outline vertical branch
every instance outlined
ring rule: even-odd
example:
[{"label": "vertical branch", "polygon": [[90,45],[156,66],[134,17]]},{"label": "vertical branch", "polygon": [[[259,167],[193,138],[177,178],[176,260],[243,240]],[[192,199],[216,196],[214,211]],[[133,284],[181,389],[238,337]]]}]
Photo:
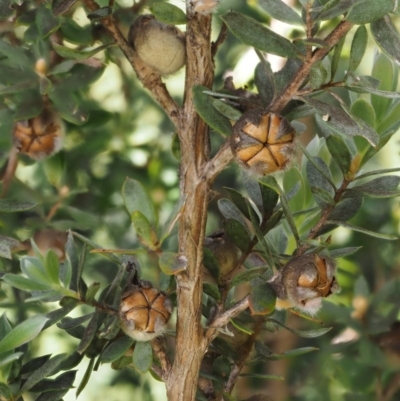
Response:
[{"label": "vertical branch", "polygon": [[210,88],[212,84],[214,68],[211,53],[211,16],[203,16],[192,11],[192,3],[187,1],[187,13],[188,21],[186,35],[186,42],[187,58],[184,103],[178,133],[181,143],[181,179],[180,186],[182,194],[186,194],[186,203],[180,219],[179,240],[180,251],[188,258],[188,270],[176,276],[177,286],[178,306],[176,348],[174,363],[166,384],[169,401],[193,401],[195,398],[200,367],[205,351],[203,331],[201,324],[202,277],[201,272],[203,252],[203,244],[207,214],[209,184],[202,177],[202,172],[208,160],[209,142],[208,127],[198,115],[194,106],[192,89],[194,85],[203,85]]}]

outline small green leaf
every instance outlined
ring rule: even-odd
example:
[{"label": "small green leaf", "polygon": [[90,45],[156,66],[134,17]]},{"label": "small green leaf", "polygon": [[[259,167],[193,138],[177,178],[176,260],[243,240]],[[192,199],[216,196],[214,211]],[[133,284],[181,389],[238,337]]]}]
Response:
[{"label": "small green leaf", "polygon": [[355,226],[351,224],[340,221],[335,221],[330,220],[326,221],[327,224],[331,224],[338,225],[351,230],[363,233],[364,234],[374,237],[387,240],[398,240],[398,237],[393,235],[379,233],[368,230],[361,227]]},{"label": "small green leaf", "polygon": [[216,300],[218,302],[220,302],[221,298],[221,295],[217,286],[209,283],[203,283],[203,289],[204,293]]},{"label": "small green leaf", "polygon": [[58,257],[55,252],[51,249],[49,249],[46,254],[45,258],[45,262],[44,266],[49,280],[55,284],[58,285],[60,284],[59,277],[59,261]]},{"label": "small green leaf", "polygon": [[38,204],[34,202],[16,200],[6,199],[0,199],[0,212],[6,213],[19,212],[30,210],[36,207]]},{"label": "small green leaf", "polygon": [[186,15],[181,9],[174,5],[169,3],[162,2],[152,4],[149,8],[151,12],[156,18],[158,20],[171,25],[175,25],[186,24]]},{"label": "small green leaf", "polygon": [[367,30],[363,24],[357,30],[353,38],[350,54],[349,64],[348,71],[355,71],[359,65],[364,55],[366,49],[368,38],[368,34]]},{"label": "small green leaf", "polygon": [[[55,392],[60,392],[64,391],[65,392],[72,388],[75,378],[77,371],[72,369],[71,371],[65,372],[59,375],[54,379],[43,379],[33,386],[29,391],[36,393],[42,393]],[[52,397],[48,399],[53,399]]]},{"label": "small green leaf", "polygon": [[4,95],[16,93],[21,93],[27,90],[36,88],[38,87],[38,83],[37,79],[33,80],[28,80],[4,87],[0,89],[0,95]]},{"label": "small green leaf", "polygon": [[195,107],[197,112],[200,116],[211,128],[220,133],[227,136],[231,135],[232,127],[229,119],[222,114],[213,106],[212,99],[208,94],[204,93],[204,91],[208,91],[208,87],[197,85],[192,88],[193,94],[193,99]]},{"label": "small green leaf", "polygon": [[224,198],[218,200],[218,207],[225,219],[234,219],[238,221],[247,232],[249,232],[246,221],[243,216],[243,215],[236,205],[228,199]]},{"label": "small green leaf", "polygon": [[384,176],[372,180],[366,183],[361,184],[348,189],[348,192],[357,192],[366,195],[379,198],[383,198],[396,196],[400,194],[398,187],[400,183],[400,176]]},{"label": "small green leaf", "polygon": [[83,50],[78,50],[65,47],[54,42],[52,42],[52,45],[57,54],[58,54],[62,57],[69,59],[77,60],[81,60],[86,59],[92,57],[99,52],[105,50],[113,44],[104,44],[95,48],[91,49]]},{"label": "small green leaf", "polygon": [[288,327],[279,321],[275,319],[267,319],[268,322],[272,322],[277,324],[282,327],[283,327],[292,333],[304,338],[314,338],[319,337],[325,334],[330,331],[332,327],[313,330],[309,330],[305,331],[301,330],[296,330]]},{"label": "small green leaf", "polygon": [[44,5],[41,5],[36,12],[36,26],[41,37],[41,38],[45,38],[58,29],[60,25],[60,23],[54,15],[51,10]]},{"label": "small green leaf", "polygon": [[358,120],[355,116],[350,117],[346,111],[341,108],[310,98],[303,98],[304,101],[314,107],[317,112],[327,124],[334,131],[351,137],[356,136],[362,136],[370,142],[372,146],[376,146],[379,142],[379,137],[372,127],[368,125],[363,121]]},{"label": "small green leaf", "polygon": [[347,146],[343,140],[336,136],[329,136],[326,140],[327,146],[333,158],[336,162],[344,175],[345,175],[349,172],[351,163],[352,157],[349,150]]},{"label": "small green leaf", "polygon": [[370,24],[372,34],[376,42],[383,51],[392,59],[398,64],[400,64],[400,36],[390,18],[388,15],[385,15]]},{"label": "small green leaf", "polygon": [[80,300],[71,298],[74,301],[66,305],[61,308],[57,309],[46,314],[46,316],[48,320],[45,324],[43,328],[43,330],[48,329],[46,328],[50,327],[55,324],[64,317],[71,311],[77,307],[79,303],[79,301]]},{"label": "small green leaf", "polygon": [[[338,2],[334,2],[330,1],[326,3],[324,8],[322,12],[321,13],[317,15],[316,19],[319,20],[330,20],[340,15],[347,13],[350,9],[352,7],[359,2],[361,1],[359,0],[342,0]],[[329,6],[330,4],[330,7],[326,7]]]},{"label": "small green leaf", "polygon": [[241,117],[242,113],[238,110],[225,102],[217,99],[212,100],[212,104],[219,112],[230,120],[236,121],[237,120]]},{"label": "small green leaf", "polygon": [[100,288],[100,283],[94,282],[87,288],[86,294],[85,296],[86,302],[90,303],[94,300],[97,293]]},{"label": "small green leaf", "polygon": [[68,231],[68,237],[67,242],[65,248],[66,256],[67,260],[65,264],[64,278],[63,283],[65,287],[69,288],[74,291],[78,291],[79,285],[79,281],[81,277],[80,265],[79,260],[78,251],[73,239],[72,231]]},{"label": "small green leaf", "polygon": [[271,216],[273,213],[275,207],[279,199],[279,196],[277,192],[273,189],[267,186],[260,183],[261,184],[259,184],[263,201],[263,217]]},{"label": "small green leaf", "polygon": [[2,54],[10,60],[13,65],[17,65],[25,68],[28,66],[33,66],[33,63],[24,51],[22,47],[14,46],[6,42],[7,41],[0,40],[0,54]]},{"label": "small green leaf", "polygon": [[230,288],[232,288],[242,283],[245,283],[250,281],[253,279],[261,276],[271,268],[268,267],[256,267],[239,274],[233,278],[230,284]]},{"label": "small green leaf", "polygon": [[53,87],[49,94],[50,99],[54,104],[57,110],[60,114],[62,118],[73,124],[80,125],[84,124],[88,119],[88,113],[84,110],[83,110],[82,106],[74,94],[65,89],[61,87]]},{"label": "small green leaf", "polygon": [[84,375],[77,389],[76,394],[76,396],[77,398],[84,389],[89,381],[93,368],[95,364],[95,358],[91,358]]},{"label": "small green leaf", "polygon": [[52,289],[51,284],[50,277],[46,273],[44,266],[42,263],[42,261],[36,258],[28,256],[24,256],[21,260],[21,270],[24,274],[28,276],[28,278],[37,283],[45,285],[49,287],[48,289]]},{"label": "small green leaf", "polygon": [[64,180],[65,174],[65,158],[63,152],[59,152],[51,157],[47,157],[42,161],[43,165],[48,181],[56,188],[61,188]]},{"label": "small green leaf", "polygon": [[107,315],[103,312],[96,311],[94,315],[91,319],[84,332],[81,340],[78,346],[77,351],[79,354],[83,354],[89,346],[94,338],[96,334],[97,331],[101,325],[106,316]]},{"label": "small green leaf", "polygon": [[369,177],[374,175],[378,175],[383,174],[394,172],[399,172],[400,170],[400,168],[390,168],[392,169],[387,169],[375,170],[365,173],[355,177],[353,181]]},{"label": "small green leaf", "polygon": [[157,245],[157,239],[148,219],[144,215],[144,214],[139,211],[134,211],[131,216],[131,220],[139,240],[142,244],[150,249],[155,249]]},{"label": "small green leaf", "polygon": [[340,40],[336,46],[335,46],[331,62],[331,75],[332,79],[334,79],[341,59],[342,51],[346,36],[345,36],[340,39]]},{"label": "small green leaf", "polygon": [[150,368],[153,362],[153,353],[152,348],[150,342],[136,342],[135,347],[132,358],[133,364],[137,370],[141,373],[146,373]]},{"label": "small green leaf", "polygon": [[249,307],[252,315],[266,315],[271,313],[275,310],[276,295],[269,283],[266,283],[252,288],[250,293],[249,302]]},{"label": "small green leaf", "polygon": [[188,261],[184,255],[176,253],[170,252],[163,252],[159,258],[159,264],[161,271],[165,274],[169,275],[173,275],[181,272],[186,270]]},{"label": "small green leaf", "polygon": [[17,275],[12,274],[10,273],[6,273],[2,278],[2,280],[11,286],[25,291],[41,291],[50,290],[49,285],[47,285],[32,281],[33,280]]},{"label": "small green leaf", "polygon": [[379,96],[387,98],[398,99],[400,98],[400,94],[396,92],[388,91],[381,90],[377,88],[380,82],[374,78],[367,76],[362,76],[358,77],[353,74],[349,72],[346,76],[346,81],[345,79],[346,87],[350,90],[360,93],[370,93]]},{"label": "small green leaf", "polygon": [[233,11],[230,11],[220,17],[226,24],[231,32],[241,41],[245,44],[253,47],[261,51],[287,58],[292,58],[301,57],[301,54],[295,45],[285,38],[272,31],[257,21],[247,16]]},{"label": "small green leaf", "polygon": [[[25,354],[22,352],[10,353],[12,354],[8,355],[8,352],[1,355],[0,356],[0,369],[4,368],[7,365],[20,358],[20,357]],[[1,392],[0,394],[1,396]]]},{"label": "small green leaf", "polygon": [[260,0],[259,3],[262,8],[272,17],[276,19],[291,25],[299,25],[303,26],[304,22],[299,14],[298,14],[289,6],[281,0]]},{"label": "small green leaf", "polygon": [[371,126],[375,126],[375,112],[373,108],[370,103],[365,100],[366,99],[359,98],[357,101],[352,104],[351,109],[352,114],[353,114],[357,117],[362,119]]},{"label": "small green leaf", "polygon": [[260,56],[262,61],[256,66],[254,78],[257,89],[265,107],[269,106],[273,99],[275,95],[275,80],[274,75],[269,62],[265,60],[263,55],[261,53]]},{"label": "small green leaf", "polygon": [[100,363],[110,363],[114,361],[124,355],[127,350],[133,345],[134,341],[133,339],[127,336],[124,336],[112,342],[105,348],[100,357]]},{"label": "small green leaf", "polygon": [[223,222],[223,226],[225,231],[229,238],[238,248],[244,252],[248,250],[250,239],[248,232],[241,223],[237,220],[232,218],[228,218]]},{"label": "small green leaf", "polygon": [[58,328],[65,330],[74,328],[80,326],[80,325],[93,317],[95,312],[79,317],[75,318],[66,317],[61,320],[57,325]]},{"label": "small green leaf", "polygon": [[141,212],[148,220],[153,227],[157,224],[157,218],[154,206],[149,195],[147,191],[144,187],[140,182],[133,179],[127,177],[123,185],[122,190],[122,194],[126,208],[131,215],[136,211]]},{"label": "small green leaf", "polygon": [[234,189],[226,187],[224,187],[228,192],[231,199],[235,206],[239,207],[238,208],[246,218],[250,220],[250,213],[254,213],[254,211],[249,212],[248,205],[248,200],[240,193]]},{"label": "small green leaf", "polygon": [[347,15],[346,19],[350,22],[360,25],[369,23],[381,18],[386,14],[392,12],[395,7],[395,2],[392,0],[364,0],[359,2],[351,9]]},{"label": "small green leaf", "polygon": [[335,259],[349,256],[355,253],[363,247],[348,247],[346,248],[342,248],[335,250],[330,251],[330,256]]},{"label": "small green leaf", "polygon": [[42,329],[44,325],[48,319],[42,315],[36,315],[26,320],[15,327],[7,334],[0,341],[0,353],[2,353],[16,348],[30,341],[38,335]]}]

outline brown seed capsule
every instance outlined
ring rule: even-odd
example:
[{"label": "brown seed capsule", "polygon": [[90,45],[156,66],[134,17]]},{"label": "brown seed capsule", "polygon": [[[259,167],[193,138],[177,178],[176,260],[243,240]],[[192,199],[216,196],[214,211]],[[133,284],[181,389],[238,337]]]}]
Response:
[{"label": "brown seed capsule", "polygon": [[233,127],[233,133],[231,139],[231,145],[233,153],[241,164],[259,174],[264,175],[276,172],[285,168],[291,160],[295,150],[294,137],[295,139],[295,131],[286,119],[274,113],[267,113],[263,110],[252,110],[243,114]]},{"label": "brown seed capsule", "polygon": [[61,120],[57,114],[48,109],[44,109],[40,115],[28,120],[19,121],[15,124],[13,136],[15,146],[20,153],[26,154],[33,159],[38,160],[51,155],[59,151],[63,145],[64,131]]},{"label": "brown seed capsule", "polygon": [[149,288],[140,286],[131,286],[123,295],[119,310],[120,321],[122,330],[128,335],[138,341],[148,341],[163,334],[173,309],[170,299],[163,293],[153,288]]},{"label": "brown seed capsule", "polygon": [[281,304],[281,308],[295,307],[309,314],[314,314],[320,309],[322,298],[339,291],[339,287],[335,279],[335,264],[333,260],[327,257],[314,254],[307,254],[293,259],[284,266],[270,282],[278,297],[281,301],[276,303],[278,308]]},{"label": "brown seed capsule", "polygon": [[142,61],[154,69],[162,76],[173,74],[184,66],[186,58],[185,37],[184,33],[174,26],[163,23],[157,20],[151,15],[142,15],[135,20],[130,29],[128,37],[130,43],[134,47]]}]

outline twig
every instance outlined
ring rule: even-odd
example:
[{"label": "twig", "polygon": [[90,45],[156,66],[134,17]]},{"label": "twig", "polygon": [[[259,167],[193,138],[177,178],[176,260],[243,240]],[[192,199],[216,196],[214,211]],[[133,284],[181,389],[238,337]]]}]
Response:
[{"label": "twig", "polygon": [[227,37],[228,32],[227,25],[224,23],[223,23],[220,30],[219,34],[216,41],[214,42],[212,42],[211,51],[212,57],[214,58],[219,48],[226,39]]},{"label": "twig", "polygon": [[399,389],[400,387],[400,374],[398,373],[393,376],[388,385],[384,391],[382,397],[382,401],[390,401]]},{"label": "twig", "polygon": [[227,325],[231,319],[235,317],[243,311],[248,308],[249,304],[249,296],[246,296],[232,307],[221,314],[216,316],[209,326],[205,334],[205,341],[207,341],[207,345],[216,337],[218,333],[218,329]]},{"label": "twig", "polygon": [[[176,127],[179,127],[179,122],[180,110],[176,103],[169,93],[159,74],[157,73],[140,59],[137,53],[130,45],[124,37],[117,26],[113,15],[111,15],[101,20],[103,26],[107,29],[114,39],[116,43],[120,48],[132,66],[143,86],[150,90],[153,96],[163,108]],[[87,10],[94,11],[100,8],[99,7],[94,0],[83,0]]]},{"label": "twig", "polygon": [[247,340],[240,348],[240,352],[241,352],[239,360],[235,362],[233,366],[229,377],[224,387],[224,391],[230,394],[235,386],[242,369],[246,362],[253,348],[253,346],[262,328],[264,321],[260,318],[255,325],[253,334],[249,336]]},{"label": "twig", "polygon": [[330,51],[353,26],[352,22],[346,21],[342,21],[324,40],[328,46],[327,48],[319,48],[314,51],[311,58],[307,58],[295,74],[292,79],[273,103],[269,111],[279,113],[297,92],[309,74],[312,67],[316,62],[324,58]]},{"label": "twig", "polygon": [[167,378],[169,374],[171,367],[171,363],[167,354],[166,355],[165,342],[165,338],[163,337],[159,337],[154,339],[151,343],[154,354],[157,356],[160,362],[161,368],[159,372],[157,372],[157,373],[164,382]]},{"label": "twig", "polygon": [[204,179],[211,184],[218,175],[233,159],[233,155],[231,150],[229,137],[213,158],[214,159],[209,160],[205,166],[203,174]]}]

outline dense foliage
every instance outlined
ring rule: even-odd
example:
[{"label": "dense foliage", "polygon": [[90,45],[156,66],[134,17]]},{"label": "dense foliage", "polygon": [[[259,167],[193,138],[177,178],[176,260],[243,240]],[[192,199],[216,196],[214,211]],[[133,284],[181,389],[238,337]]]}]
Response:
[{"label": "dense foliage", "polygon": [[[400,396],[400,318],[399,202],[398,147],[394,136],[400,125],[400,95],[398,91],[398,66],[400,62],[400,36],[396,29],[398,6],[391,0],[300,0],[289,6],[280,0],[236,1],[188,0],[186,13],[177,7],[184,4],[161,1],[63,0],[43,1],[1,0],[0,9],[0,160],[2,164],[0,306],[4,312],[0,319],[0,400],[61,400],[80,394],[81,399],[161,399],[154,380],[165,382],[168,400],[339,400],[397,400]],[[151,13],[160,23],[146,17],[154,26],[177,25],[186,33],[186,82],[183,71],[161,78],[163,62],[150,67],[143,62],[137,38],[134,49],[124,38],[135,37],[128,27],[139,15]],[[135,319],[145,309],[147,325],[131,327],[127,311],[138,298]],[[183,42],[184,35],[171,26],[167,29]],[[280,67],[274,66],[269,55],[281,56]],[[193,371],[198,382],[185,383]],[[198,365],[183,362],[191,354]],[[146,329],[162,336],[145,336]],[[394,147],[395,163],[389,159]]]}]

